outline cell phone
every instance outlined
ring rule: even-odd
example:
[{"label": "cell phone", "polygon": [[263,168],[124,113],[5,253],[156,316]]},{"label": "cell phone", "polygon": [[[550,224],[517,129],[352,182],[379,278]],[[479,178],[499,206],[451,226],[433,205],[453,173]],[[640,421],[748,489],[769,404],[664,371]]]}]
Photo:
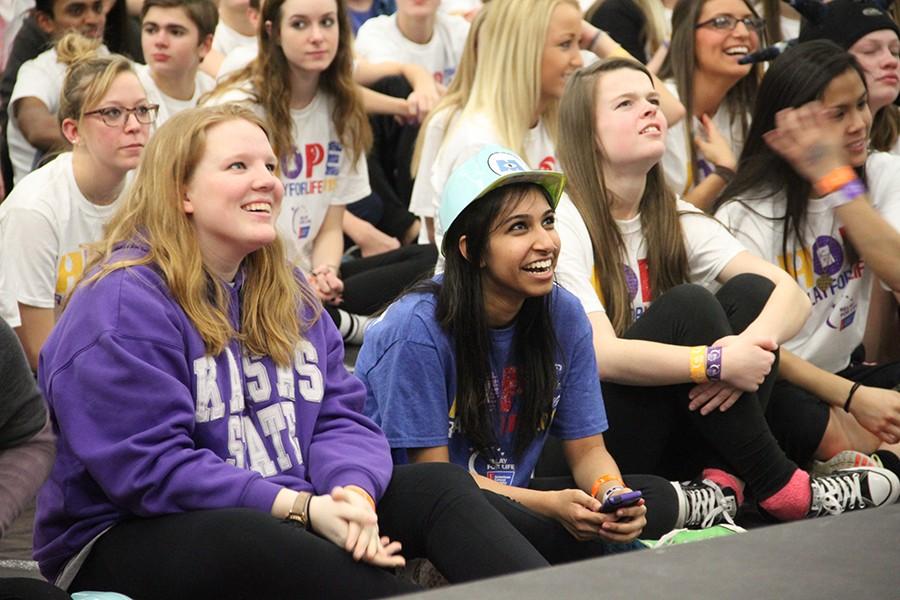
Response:
[{"label": "cell phone", "polygon": [[606,513],[610,513],[614,512],[618,509],[635,505],[642,497],[641,491],[630,491],[608,497],[601,507],[600,511]]}]

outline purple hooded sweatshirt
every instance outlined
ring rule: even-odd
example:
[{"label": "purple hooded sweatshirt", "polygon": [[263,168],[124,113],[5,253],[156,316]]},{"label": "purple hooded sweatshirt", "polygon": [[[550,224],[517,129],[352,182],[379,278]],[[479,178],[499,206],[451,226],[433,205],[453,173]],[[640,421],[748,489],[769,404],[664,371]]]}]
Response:
[{"label": "purple hooded sweatshirt", "polygon": [[[219,356],[209,356],[197,331],[155,268],[142,266],[116,270],[99,281],[77,290],[41,352],[39,382],[47,399],[58,438],[58,454],[51,475],[39,493],[33,552],[43,574],[53,582],[70,559],[99,533],[123,519],[240,506],[267,512],[281,488],[327,493],[337,485],[357,484],[377,499],[383,494],[392,474],[389,447],[381,430],[361,413],[366,398],[363,384],[344,369],[342,339],[329,317],[324,313],[298,344],[290,367],[278,368],[271,358],[248,355],[236,339]],[[242,280],[240,276],[231,290],[231,319],[237,329]],[[119,250],[111,260],[135,257],[136,250]]]}]

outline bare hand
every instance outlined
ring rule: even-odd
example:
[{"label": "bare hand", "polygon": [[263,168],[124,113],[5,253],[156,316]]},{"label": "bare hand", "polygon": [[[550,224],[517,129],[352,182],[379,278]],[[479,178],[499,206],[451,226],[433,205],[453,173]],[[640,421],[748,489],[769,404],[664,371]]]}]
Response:
[{"label": "bare hand", "polygon": [[750,338],[739,336],[727,336],[717,341],[714,345],[723,346],[722,359],[721,380],[736,389],[747,392],[756,392],[769,373],[775,358],[773,352],[779,347],[774,339],[763,337],[754,337]]},{"label": "bare hand", "polygon": [[551,499],[550,511],[552,516],[563,525],[572,536],[581,541],[586,541],[598,537],[600,529],[605,521],[610,520],[610,515],[598,512],[601,506],[600,501],[581,490],[575,489],[567,489],[556,491],[546,492]]},{"label": "bare hand", "polygon": [[343,548],[353,555],[354,560],[361,561],[381,567],[395,567],[405,565],[405,560],[399,553],[401,547],[399,542],[392,542],[386,537],[380,537],[377,522],[377,515],[369,503],[362,495],[342,487],[335,487],[331,494],[332,500],[349,504],[374,517],[375,522],[348,520],[348,532]]},{"label": "bare hand", "polygon": [[319,298],[324,302],[328,302],[334,304],[340,304],[343,290],[343,282],[337,275],[331,266],[323,264],[313,269],[309,279]]},{"label": "bare hand", "polygon": [[704,114],[700,117],[702,129],[694,138],[694,144],[706,160],[713,165],[718,165],[733,170],[736,168],[736,159],[732,150],[728,142],[721,133],[708,115]]},{"label": "bare hand", "polygon": [[366,510],[343,501],[335,501],[331,495],[320,495],[311,497],[309,508],[309,521],[314,532],[338,546],[343,547],[347,540],[350,521],[362,526],[367,526],[377,523],[377,517],[370,507]]},{"label": "bare hand", "polygon": [[[631,542],[640,535],[647,523],[645,500],[641,499],[634,505],[617,509],[614,514],[606,515],[614,517],[604,522],[599,533],[600,537],[612,542],[623,543]],[[611,494],[616,495],[631,491],[628,487]]]},{"label": "bare hand", "polygon": [[776,114],[776,128],[762,135],[771,149],[781,156],[801,175],[814,184],[834,169],[848,164],[848,158],[844,144],[844,132],[829,120],[834,109],[827,109],[818,101],[814,101],[797,108],[783,109]]},{"label": "bare hand", "polygon": [[885,442],[892,444],[900,442],[900,392],[893,390],[864,386],[860,386],[855,393],[851,403],[850,412],[862,426]]},{"label": "bare hand", "polygon": [[689,410],[693,411],[699,408],[701,415],[705,415],[709,414],[717,408],[722,412],[728,410],[740,397],[742,392],[728,384],[721,381],[714,381],[699,384],[693,387],[689,394],[690,401],[689,406]]}]

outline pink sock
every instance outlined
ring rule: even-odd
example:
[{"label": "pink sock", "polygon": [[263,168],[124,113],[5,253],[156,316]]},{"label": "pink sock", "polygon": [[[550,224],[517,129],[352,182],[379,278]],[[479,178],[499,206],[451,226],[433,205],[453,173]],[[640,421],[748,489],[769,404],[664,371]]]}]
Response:
[{"label": "pink sock", "polygon": [[798,520],[806,517],[810,507],[811,499],[810,476],[804,471],[797,469],[787,484],[773,495],[760,502],[760,506],[768,513],[779,520],[784,521]]},{"label": "pink sock", "polygon": [[722,488],[729,488],[733,490],[736,496],[737,505],[742,506],[744,499],[743,491],[744,489],[744,483],[731,474],[719,469],[711,468],[702,470],[702,479],[707,479],[715,483]]}]

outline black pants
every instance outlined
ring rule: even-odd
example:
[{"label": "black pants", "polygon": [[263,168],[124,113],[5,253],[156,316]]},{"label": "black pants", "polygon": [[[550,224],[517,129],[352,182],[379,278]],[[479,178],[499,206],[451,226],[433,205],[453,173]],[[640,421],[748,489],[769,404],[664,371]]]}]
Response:
[{"label": "black pants", "polygon": [[[433,244],[404,246],[392,251],[368,257],[350,260],[342,263],[340,275],[344,284],[343,302],[339,307],[353,314],[370,315],[385,307],[410,286],[421,279],[432,275],[437,258],[437,250]],[[333,319],[337,322],[336,314],[332,314]]]},{"label": "black pants", "polygon": [[[811,461],[824,436],[830,416],[830,405],[811,393],[785,380],[780,380],[775,385],[766,414],[771,430],[789,458],[801,465],[806,465]],[[900,384],[900,362],[879,365],[853,364],[836,374],[852,381],[857,381],[867,386],[890,389]]]},{"label": "black pants", "polygon": [[[116,525],[99,539],[69,590],[114,590],[143,600],[183,598],[204,599],[355,598],[381,597],[415,590],[415,586],[397,578],[389,571],[354,561],[351,555],[336,545],[301,528],[297,523],[275,519],[268,514],[248,509],[228,509],[187,513],[128,521]],[[402,543],[405,558],[427,557],[450,582],[466,581],[545,566],[547,562],[490,504],[468,473],[453,464],[433,464],[396,466],[391,483],[378,506],[380,532]]]},{"label": "black pants", "polygon": [[[372,189],[372,195],[347,206],[348,210],[358,217],[368,221],[387,234],[400,240],[417,218],[408,210],[412,189],[411,163],[419,126],[415,124],[401,124],[391,115],[374,115],[369,118],[373,133],[373,146],[367,157],[370,184]],[[372,86],[375,91],[398,98],[406,98],[413,90],[402,76],[381,79]]]},{"label": "black pants", "polygon": [[35,579],[27,578],[0,578],[0,600],[65,600],[70,599],[69,594],[47,582]]},{"label": "black pants", "polygon": [[[645,387],[603,383],[602,387],[610,428],[604,435],[607,446],[623,472],[652,473],[671,479],[686,480],[695,478],[705,467],[721,468],[742,478],[759,501],[767,498],[784,486],[797,468],[783,453],[769,429],[764,416],[765,406],[778,370],[774,368],[757,393],[745,393],[727,412],[715,411],[705,416],[688,409],[691,384]],[[722,337],[740,332],[757,317],[772,291],[774,284],[759,275],[743,274],[733,278],[714,296],[697,285],[679,285],[653,301],[649,309],[624,333],[623,337],[685,346],[708,345]]]}]

